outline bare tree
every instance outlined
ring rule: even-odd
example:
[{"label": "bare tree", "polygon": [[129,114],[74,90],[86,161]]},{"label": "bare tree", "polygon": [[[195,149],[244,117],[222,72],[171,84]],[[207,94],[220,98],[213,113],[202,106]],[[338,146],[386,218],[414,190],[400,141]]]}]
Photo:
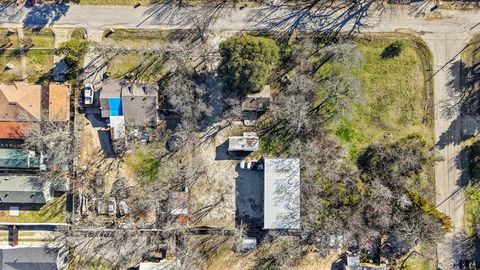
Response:
[{"label": "bare tree", "polygon": [[276,100],[271,108],[271,112],[274,119],[290,131],[291,131],[292,135],[304,134],[309,132],[319,124],[319,121],[311,114],[314,102],[317,95],[318,84],[312,79],[304,75],[298,75],[293,78],[291,83],[280,95]]},{"label": "bare tree", "polygon": [[[31,149],[41,154],[44,158],[45,164],[47,168],[44,174],[46,174],[50,180],[62,180],[69,175],[73,160],[73,137],[71,131],[71,127],[69,122],[58,122],[43,120],[37,125],[32,125],[32,128],[27,131],[25,142],[25,147]],[[42,119],[48,119],[48,116],[43,116]]]},{"label": "bare tree", "polygon": [[198,124],[204,116],[208,115],[211,111],[205,101],[206,90],[204,86],[196,83],[187,76],[180,73],[176,73],[170,78],[164,91],[169,103],[174,109],[175,112],[180,116],[181,122],[188,125],[191,124]]}]

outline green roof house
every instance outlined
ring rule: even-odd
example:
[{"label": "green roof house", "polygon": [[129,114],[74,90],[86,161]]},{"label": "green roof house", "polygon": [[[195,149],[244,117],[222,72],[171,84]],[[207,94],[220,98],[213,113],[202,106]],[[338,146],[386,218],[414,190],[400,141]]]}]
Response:
[{"label": "green roof house", "polygon": [[40,160],[39,156],[32,151],[27,150],[23,149],[12,149],[0,148],[0,170],[38,170],[40,167]]}]

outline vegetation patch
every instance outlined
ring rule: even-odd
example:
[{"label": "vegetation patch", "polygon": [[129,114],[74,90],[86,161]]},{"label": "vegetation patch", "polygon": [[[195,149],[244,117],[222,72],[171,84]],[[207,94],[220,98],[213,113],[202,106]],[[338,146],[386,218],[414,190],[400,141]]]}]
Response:
[{"label": "vegetation patch", "polygon": [[[22,71],[20,55],[18,50],[7,50],[0,53],[0,81],[5,83],[9,82],[18,81],[22,80]],[[11,68],[7,68],[8,64]]]},{"label": "vegetation patch", "polygon": [[257,37],[249,35],[244,35],[240,36],[235,36],[228,39],[220,44],[220,52],[222,59],[221,63],[219,67],[219,72],[229,90],[242,93],[253,93],[260,92],[267,81],[271,69],[277,62],[279,58],[279,49],[274,40],[262,37]]},{"label": "vegetation patch", "polygon": [[80,67],[83,62],[83,56],[87,53],[88,49],[88,41],[82,39],[74,38],[60,44],[56,50],[55,49],[55,54],[59,56],[63,56],[63,59],[68,67],[68,69],[65,75],[67,80],[72,80],[76,78],[79,72]]},{"label": "vegetation patch", "polygon": [[125,156],[125,163],[130,170],[139,178],[140,183],[145,184],[158,180],[159,172],[159,168],[160,162],[158,158],[149,150],[145,148],[140,147],[135,149],[130,153]]},{"label": "vegetation patch", "polygon": [[44,80],[44,75],[52,71],[54,58],[51,50],[33,49],[27,51],[26,55],[27,59],[27,81],[34,83],[42,83],[40,84],[48,83],[48,81]]},{"label": "vegetation patch", "polygon": [[53,32],[50,28],[43,28],[39,30],[37,29],[25,29],[23,30],[24,34],[24,43],[27,43],[28,46],[30,43],[32,48],[46,48],[53,49],[54,47],[54,42],[55,36]]},{"label": "vegetation patch", "polygon": [[85,39],[86,35],[87,34],[85,29],[81,28],[76,28],[72,31],[71,38],[72,39]]},{"label": "vegetation patch", "polygon": [[154,48],[167,43],[174,33],[173,31],[157,30],[142,30],[118,29],[114,29],[114,32],[106,32],[104,38],[103,42],[108,45],[118,45],[127,47],[138,48]]},{"label": "vegetation patch", "polygon": [[351,114],[343,116],[340,120],[333,125],[333,131],[348,150],[350,158],[355,159],[366,146],[385,137],[399,138],[414,132],[419,134],[426,140],[428,145],[433,145],[433,90],[431,82],[426,81],[430,74],[431,64],[431,54],[423,42],[412,36],[405,35],[403,38],[401,51],[396,57],[384,59],[382,55],[386,49],[394,44],[396,39],[401,37],[375,37],[371,39],[359,39],[357,45],[362,54],[361,65],[352,72],[361,80],[363,95],[363,100],[355,105]]},{"label": "vegetation patch", "polygon": [[20,211],[19,216],[11,216],[7,213],[9,212],[8,208],[0,210],[0,221],[5,222],[35,223],[66,223],[66,203],[67,195],[65,194],[60,197],[54,197],[48,202],[39,209],[34,209],[27,207],[20,206]]}]

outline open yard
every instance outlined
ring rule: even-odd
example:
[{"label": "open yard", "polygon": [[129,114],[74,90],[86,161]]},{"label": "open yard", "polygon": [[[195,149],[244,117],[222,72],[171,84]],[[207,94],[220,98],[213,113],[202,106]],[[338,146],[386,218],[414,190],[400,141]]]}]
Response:
[{"label": "open yard", "polygon": [[111,55],[108,60],[109,64],[107,70],[112,78],[123,78],[126,76],[131,76],[137,80],[147,82],[157,82],[164,76],[167,71],[166,64],[168,60],[159,53],[151,53],[151,51],[167,44],[174,44],[176,40],[181,40],[187,36],[189,36],[189,32],[179,31],[174,32],[166,30],[162,31],[158,30],[143,30],[115,29],[113,33],[105,32],[101,45],[110,46],[118,46],[132,51],[124,51]]},{"label": "open yard", "polygon": [[[7,29],[0,29],[0,33],[9,40],[9,45],[0,50],[0,82],[10,82],[22,80],[23,69],[25,69],[26,78],[29,83],[40,83],[45,81],[48,77],[53,66],[54,33],[49,29],[44,29],[37,31],[30,29],[23,30],[24,36],[22,43],[25,49],[25,55],[26,59],[25,63],[25,67],[22,66],[20,50],[20,42],[17,32],[7,35]],[[6,68],[6,64],[11,64],[12,68],[10,69]]]},{"label": "open yard", "polygon": [[8,206],[3,206],[0,211],[0,221],[3,222],[35,223],[62,223],[66,222],[66,202],[67,198],[66,193],[60,197],[54,197],[48,202],[44,205],[39,208],[36,206],[20,206],[20,211],[19,216],[10,216]]},{"label": "open yard", "polygon": [[[418,38],[408,35],[396,34],[388,35],[360,38],[357,43],[363,58],[360,66],[353,72],[361,81],[363,92],[363,99],[355,105],[353,111],[350,115],[342,117],[332,128],[339,140],[347,147],[350,157],[355,159],[362,150],[371,143],[386,138],[397,139],[413,133],[418,133],[426,140],[429,145],[433,146],[433,90],[432,83],[428,80],[431,67],[431,55],[425,44]],[[385,48],[397,40],[401,40],[403,47],[401,54],[395,57],[384,59],[381,55]]]}]

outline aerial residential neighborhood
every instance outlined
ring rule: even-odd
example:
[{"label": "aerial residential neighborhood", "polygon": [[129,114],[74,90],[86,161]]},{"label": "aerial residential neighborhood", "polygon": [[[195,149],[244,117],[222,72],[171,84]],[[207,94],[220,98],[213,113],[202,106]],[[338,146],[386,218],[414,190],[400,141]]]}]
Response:
[{"label": "aerial residential neighborhood", "polygon": [[479,90],[480,36],[480,6],[476,1],[448,0],[425,1],[223,0],[0,0],[0,270],[222,270],[226,269],[361,270],[451,270],[480,269],[480,94]]}]

